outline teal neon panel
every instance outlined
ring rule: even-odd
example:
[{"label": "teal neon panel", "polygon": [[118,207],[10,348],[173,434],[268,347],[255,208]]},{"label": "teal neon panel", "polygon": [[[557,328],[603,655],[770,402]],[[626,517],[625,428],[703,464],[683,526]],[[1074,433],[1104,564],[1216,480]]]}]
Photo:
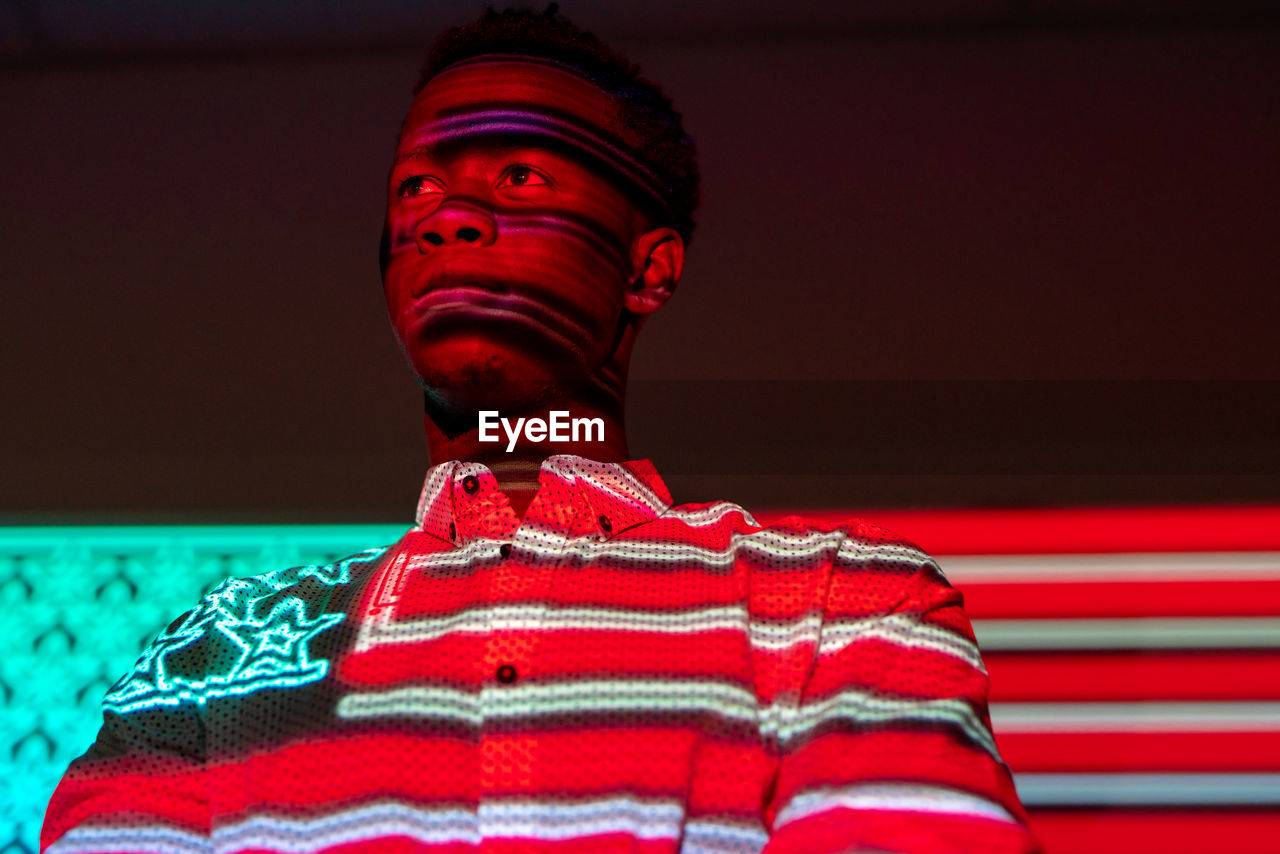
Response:
[{"label": "teal neon panel", "polygon": [[[408,525],[335,525],[331,526],[161,526],[0,528],[0,851],[35,851],[46,804],[67,765],[91,745],[100,723],[104,695],[132,668],[144,649],[166,626],[226,579],[268,575],[260,583],[285,587],[307,572],[334,584],[345,570],[337,561],[360,551],[393,543],[407,530]],[[210,690],[245,691],[282,681],[321,678],[324,664],[307,658],[306,640],[329,627],[334,617],[309,617],[287,603],[267,614],[236,613],[230,593],[226,613],[210,614],[206,626],[239,638],[250,621],[272,627],[246,649],[236,671],[222,674],[222,683],[197,686],[138,681],[118,688],[117,704],[152,701]]]}]

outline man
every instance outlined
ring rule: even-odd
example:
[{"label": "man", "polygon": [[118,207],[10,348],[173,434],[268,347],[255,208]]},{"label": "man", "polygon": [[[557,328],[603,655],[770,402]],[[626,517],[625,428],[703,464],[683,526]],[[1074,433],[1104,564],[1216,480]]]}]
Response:
[{"label": "man", "polygon": [[52,851],[800,851],[1021,852],[1035,849],[1009,775],[992,742],[986,704],[987,678],[958,594],[919,549],[863,522],[824,527],[793,517],[766,529],[733,503],[676,506],[651,463],[629,462],[622,407],[629,357],[643,320],[666,303],[680,278],[699,187],[693,148],[668,100],[623,59],[558,16],[553,5],[546,13],[494,12],[437,40],[401,133],[389,180],[381,263],[390,321],[425,394],[431,459],[414,526],[398,543],[322,567],[302,567],[224,583],[166,630],[107,696],[99,740],[68,772],[50,804],[42,843]]}]

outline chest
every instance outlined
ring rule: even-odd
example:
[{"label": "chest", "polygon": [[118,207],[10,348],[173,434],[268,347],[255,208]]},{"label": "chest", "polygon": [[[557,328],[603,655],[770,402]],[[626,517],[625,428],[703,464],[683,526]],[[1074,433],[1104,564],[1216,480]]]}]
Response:
[{"label": "chest", "polygon": [[374,581],[360,608],[355,640],[338,667],[341,683],[352,693],[386,693],[399,687],[428,684],[457,692],[484,720],[553,718],[566,708],[581,717],[599,705],[601,713],[705,710],[734,720],[754,718],[752,631],[745,577],[733,561],[694,551],[593,543],[551,549],[528,545],[482,542],[463,552],[392,556]]},{"label": "chest", "polygon": [[[758,848],[759,821],[775,762],[761,734],[762,712],[757,691],[760,650],[754,649],[747,568],[710,550],[591,543],[554,549],[490,542],[464,550],[392,554],[371,577],[348,618],[348,639],[338,653],[326,689],[332,712],[311,734],[226,766],[236,779],[225,802],[229,813],[272,799],[286,810],[388,805],[432,814],[452,804],[459,839],[505,838],[510,833],[586,832],[587,824],[631,840],[637,835],[671,842],[653,850],[679,850],[676,842],[706,825],[746,840],[744,851]],[[295,793],[280,784],[287,774]]]}]

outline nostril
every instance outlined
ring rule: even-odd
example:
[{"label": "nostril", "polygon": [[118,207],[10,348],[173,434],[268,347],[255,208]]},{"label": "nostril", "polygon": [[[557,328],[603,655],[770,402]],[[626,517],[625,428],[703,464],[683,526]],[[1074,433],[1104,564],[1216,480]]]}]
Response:
[{"label": "nostril", "polygon": [[457,238],[469,242],[474,242],[478,240],[481,235],[478,229],[471,227],[462,227],[457,232]]},{"label": "nostril", "polygon": [[424,240],[436,246],[442,245],[444,241],[442,237],[437,232],[427,232],[422,235]]}]

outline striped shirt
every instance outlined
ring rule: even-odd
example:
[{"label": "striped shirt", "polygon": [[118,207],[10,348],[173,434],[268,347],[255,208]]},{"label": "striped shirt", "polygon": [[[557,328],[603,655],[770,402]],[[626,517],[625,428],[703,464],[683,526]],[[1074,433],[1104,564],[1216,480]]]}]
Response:
[{"label": "striped shirt", "polygon": [[1037,850],[1009,774],[993,743],[987,704],[988,679],[958,592],[919,548],[865,522],[822,526],[794,516],[763,528],[741,507],[728,503],[676,505],[649,461],[607,464],[561,454],[543,462],[538,494],[520,520],[485,465],[451,461],[429,470],[413,527],[397,543],[336,562],[225,581],[166,629],[104,698],[104,723],[95,744],[67,770],[47,812],[41,846],[56,852],[428,851],[433,852],[1020,852]]}]

